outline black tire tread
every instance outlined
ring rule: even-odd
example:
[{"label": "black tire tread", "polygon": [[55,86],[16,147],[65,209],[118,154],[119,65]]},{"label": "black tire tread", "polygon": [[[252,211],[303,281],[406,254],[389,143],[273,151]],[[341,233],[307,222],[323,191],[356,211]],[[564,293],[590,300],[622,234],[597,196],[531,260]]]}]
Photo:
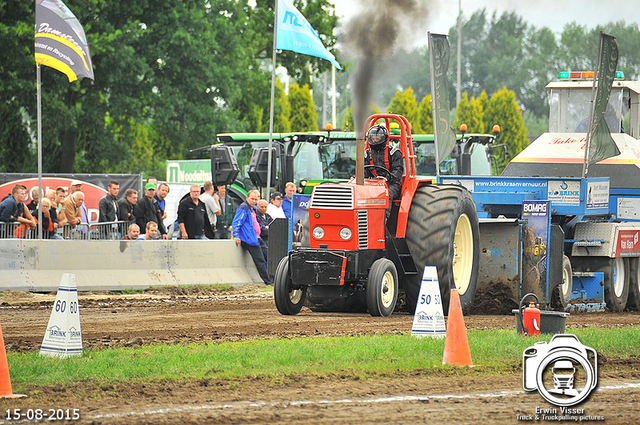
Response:
[{"label": "black tire tread", "polygon": [[283,315],[294,315],[298,314],[305,303],[306,291],[304,292],[300,301],[295,304],[291,302],[289,294],[291,285],[291,278],[289,272],[289,259],[287,255],[280,262],[276,270],[274,278],[274,301],[279,312]]},{"label": "black tire tread", "polygon": [[[454,282],[453,270],[451,263],[454,252],[453,243],[455,228],[459,216],[457,212],[463,203],[469,203],[474,206],[470,219],[476,240],[477,247],[479,235],[477,215],[471,194],[461,186],[453,185],[427,185],[421,187],[416,191],[409,214],[406,236],[408,246],[418,270],[421,271],[425,265],[433,265],[437,267],[444,311],[447,315],[449,300],[449,287]],[[479,252],[475,248],[473,267],[470,286],[466,294],[461,299],[463,313],[467,314],[471,306],[476,291],[479,257]],[[404,286],[407,298],[407,304],[410,311],[414,313],[423,273],[419,272],[417,276],[406,279]]]}]

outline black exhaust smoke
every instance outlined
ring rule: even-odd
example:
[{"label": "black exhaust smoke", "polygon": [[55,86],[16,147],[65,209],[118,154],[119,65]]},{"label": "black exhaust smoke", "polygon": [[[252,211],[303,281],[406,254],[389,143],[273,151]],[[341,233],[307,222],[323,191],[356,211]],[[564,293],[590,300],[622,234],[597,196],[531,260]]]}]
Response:
[{"label": "black exhaust smoke", "polygon": [[355,60],[356,66],[350,77],[354,123],[357,136],[361,136],[363,123],[370,111],[371,104],[375,99],[375,81],[379,75],[390,70],[394,72],[402,72],[401,64],[390,63],[390,58],[400,47],[409,51],[420,38],[426,36],[428,13],[435,5],[435,0],[357,0],[359,7],[359,13],[345,24],[341,44],[344,52]]}]

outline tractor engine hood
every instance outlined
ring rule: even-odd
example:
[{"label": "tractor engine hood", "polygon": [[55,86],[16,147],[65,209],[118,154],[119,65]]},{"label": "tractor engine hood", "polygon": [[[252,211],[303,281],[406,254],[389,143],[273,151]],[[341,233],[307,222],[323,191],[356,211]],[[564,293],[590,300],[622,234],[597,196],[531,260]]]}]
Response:
[{"label": "tractor engine hood", "polygon": [[[539,177],[582,177],[582,172],[586,140],[586,133],[545,133],[509,162],[502,174],[504,176]],[[610,188],[640,188],[640,141],[624,133],[612,133],[611,135],[621,153],[620,155],[606,159],[588,167],[588,177],[610,177]]]}]

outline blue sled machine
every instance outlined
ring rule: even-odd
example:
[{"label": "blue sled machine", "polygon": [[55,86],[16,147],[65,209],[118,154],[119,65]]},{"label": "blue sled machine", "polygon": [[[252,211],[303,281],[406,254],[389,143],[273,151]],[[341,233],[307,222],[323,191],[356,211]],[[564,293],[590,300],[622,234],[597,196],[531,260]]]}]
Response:
[{"label": "blue sled machine", "polygon": [[627,309],[640,309],[639,275],[640,237],[640,83],[615,79],[605,117],[613,139],[621,153],[590,166],[587,178],[581,178],[586,136],[585,122],[589,114],[593,80],[582,79],[584,73],[560,73],[564,79],[547,85],[551,101],[549,132],[543,134],[512,160],[500,177],[440,176],[439,182],[465,186],[472,193],[480,221],[480,271],[476,298],[505,295],[515,303],[526,293],[533,292],[538,296],[542,307],[571,311],[580,310],[590,311],[607,309],[616,312]]}]

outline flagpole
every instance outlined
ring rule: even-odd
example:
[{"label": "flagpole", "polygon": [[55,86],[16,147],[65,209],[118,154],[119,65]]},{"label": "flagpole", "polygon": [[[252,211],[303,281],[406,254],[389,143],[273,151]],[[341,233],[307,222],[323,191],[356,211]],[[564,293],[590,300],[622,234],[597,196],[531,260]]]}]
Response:
[{"label": "flagpole", "polygon": [[590,146],[590,135],[592,128],[592,124],[595,106],[596,88],[596,83],[598,76],[599,65],[600,59],[600,54],[602,46],[603,38],[602,36],[603,34],[601,30],[599,40],[598,49],[595,67],[594,78],[593,83],[591,105],[588,122],[586,140],[584,159],[583,164],[582,177],[585,178],[587,177],[588,169],[588,161]]},{"label": "flagpole", "polygon": [[327,71],[323,72],[323,88],[322,93],[323,91],[322,98],[322,119],[320,129],[324,129],[327,123],[327,94],[328,90],[327,85]]},{"label": "flagpole", "polygon": [[336,69],[335,65],[332,64],[332,76],[331,74],[332,82],[332,122],[333,128],[338,128],[337,122],[336,99]]},{"label": "flagpole", "polygon": [[38,188],[37,188],[39,196],[38,209],[38,239],[42,239],[42,198],[44,198],[43,190],[41,192],[42,182],[42,121],[41,117],[42,113],[41,104],[41,71],[40,64],[37,64],[37,139],[38,161]]},{"label": "flagpole", "polygon": [[268,151],[267,181],[267,185],[265,199],[269,200],[270,195],[271,181],[272,156],[273,136],[274,114],[275,90],[276,66],[276,53],[277,33],[278,11],[278,6],[279,0],[275,0],[274,21],[274,33],[273,42],[272,65],[272,78],[271,87],[270,110],[269,136]]}]

